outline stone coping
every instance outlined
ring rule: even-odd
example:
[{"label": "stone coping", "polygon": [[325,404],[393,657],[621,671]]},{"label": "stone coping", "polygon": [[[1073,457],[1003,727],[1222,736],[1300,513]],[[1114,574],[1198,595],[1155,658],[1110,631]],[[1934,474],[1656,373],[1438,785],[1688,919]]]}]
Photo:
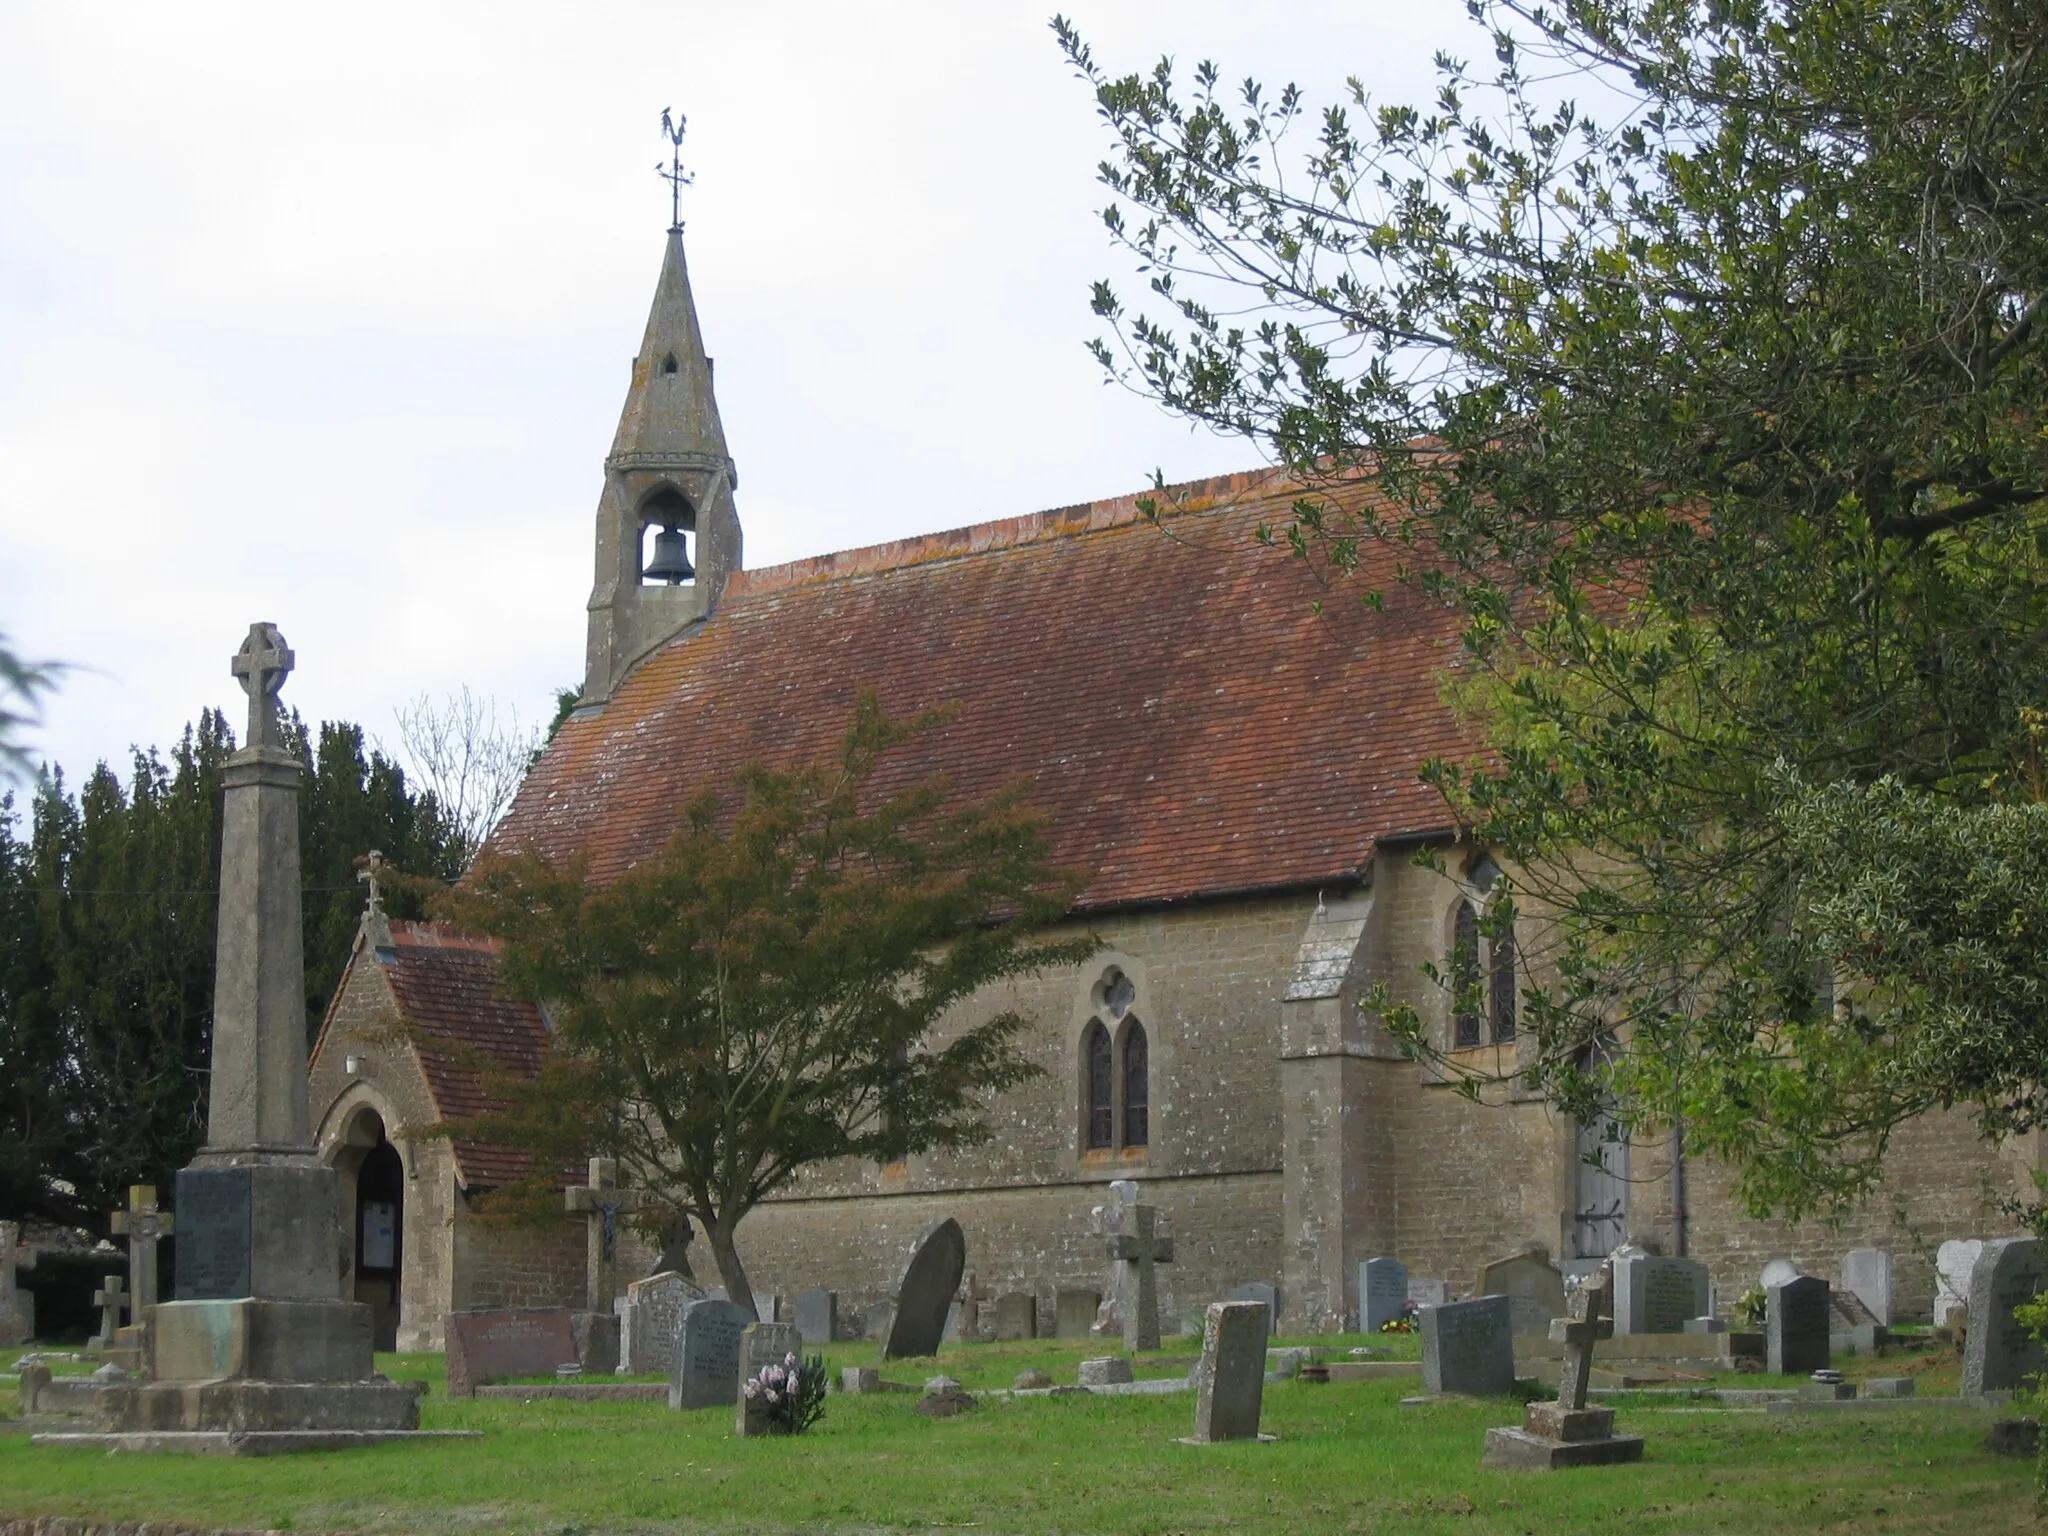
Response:
[{"label": "stone coping", "polygon": [[474,1389],[473,1396],[479,1399],[493,1398],[523,1400],[550,1399],[572,1401],[635,1401],[666,1402],[669,1390],[667,1383],[554,1382],[524,1385],[500,1383],[485,1384]]},{"label": "stone coping", "polygon": [[396,1442],[481,1440],[483,1432],[454,1430],[302,1430],[294,1431],[143,1431],[127,1433],[62,1432],[37,1433],[31,1437],[31,1445],[88,1449],[114,1453],[159,1453],[224,1456],[260,1456],[309,1451],[339,1451]]}]

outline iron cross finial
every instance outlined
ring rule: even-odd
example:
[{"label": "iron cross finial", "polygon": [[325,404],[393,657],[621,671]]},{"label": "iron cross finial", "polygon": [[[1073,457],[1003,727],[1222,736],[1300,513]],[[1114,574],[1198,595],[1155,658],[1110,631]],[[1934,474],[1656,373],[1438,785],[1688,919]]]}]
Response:
[{"label": "iron cross finial", "polygon": [[277,697],[296,660],[275,624],[259,622],[251,625],[247,637],[231,662],[231,670],[249,697],[247,747],[280,746]]},{"label": "iron cross finial", "polygon": [[671,162],[665,167],[657,163],[656,172],[671,185],[672,215],[671,232],[681,232],[683,225],[680,216],[680,193],[682,186],[693,183],[693,175],[683,170],[680,161],[680,148],[686,129],[686,117],[665,107],[662,114],[662,127],[672,146]]},{"label": "iron cross finial", "polygon": [[384,864],[380,851],[373,849],[361,861],[363,867],[358,871],[357,880],[367,886],[368,894],[367,916],[380,919],[384,914],[381,903],[382,894],[379,881]]}]

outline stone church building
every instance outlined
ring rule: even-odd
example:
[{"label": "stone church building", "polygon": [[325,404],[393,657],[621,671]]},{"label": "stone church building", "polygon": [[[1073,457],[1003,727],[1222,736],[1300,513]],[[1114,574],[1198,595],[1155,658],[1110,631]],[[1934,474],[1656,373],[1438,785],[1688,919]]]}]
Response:
[{"label": "stone church building", "polygon": [[[950,704],[952,722],[889,760],[899,782],[941,771],[970,797],[1021,777],[1049,817],[1056,861],[1088,876],[1071,921],[1102,944],[1088,965],[1008,986],[985,1007],[1015,1006],[1034,1024],[1025,1046],[1044,1073],[992,1105],[993,1140],[969,1152],[815,1170],[745,1221],[738,1242],[758,1296],[825,1286],[851,1311],[886,1296],[912,1238],[941,1214],[959,1217],[983,1288],[1035,1291],[1045,1320],[1059,1288],[1099,1286],[1106,1260],[1089,1218],[1112,1179],[1137,1179],[1170,1220],[1177,1252],[1160,1274],[1163,1315],[1177,1319],[1247,1280],[1278,1284],[1287,1331],[1352,1327],[1357,1263],[1385,1253],[1468,1294],[1481,1264],[1533,1243],[1560,1259],[1604,1256],[1625,1238],[1706,1260],[1727,1299],[1776,1256],[1831,1277],[1849,1246],[1890,1247],[1902,1316],[1928,1312],[1938,1242],[2003,1229],[1997,1198],[2029,1188],[2035,1141],[1987,1147],[1964,1115],[1928,1118],[1899,1135],[1888,1190],[1839,1225],[1755,1223],[1728,1199],[1728,1176],[1666,1135],[1611,1149],[1539,1101],[1491,1090],[1479,1104],[1401,1054],[1357,1002],[1379,980],[1418,1003],[1460,1060],[1491,1069],[1516,1059],[1518,988],[1541,970],[1542,933],[1477,947],[1487,1009],[1459,1019],[1420,968],[1446,959],[1486,905],[1497,866],[1459,834],[1417,767],[1467,747],[1438,689],[1459,655],[1447,617],[1386,577],[1385,609],[1328,600],[1307,565],[1254,542],[1257,527],[1289,517],[1291,487],[1265,472],[1176,487],[1152,519],[1128,496],[750,571],[742,566],[736,468],[726,449],[679,235],[672,232],[599,500],[583,699],[535,767],[497,837],[609,873],[659,853],[691,797],[758,759],[791,764],[832,750],[866,687],[894,714]],[[545,1235],[479,1220],[477,1198],[525,1166],[502,1150],[417,1134],[481,1106],[483,1060],[519,1068],[549,1048],[542,1011],[498,993],[490,942],[370,915],[333,1002],[311,1068],[320,1146],[355,1194],[357,1296],[377,1304],[385,1347],[438,1348],[449,1308],[585,1301],[581,1221]],[[1442,851],[1442,874],[1414,862],[1425,845]],[[622,1281],[653,1262],[629,1253]]]}]

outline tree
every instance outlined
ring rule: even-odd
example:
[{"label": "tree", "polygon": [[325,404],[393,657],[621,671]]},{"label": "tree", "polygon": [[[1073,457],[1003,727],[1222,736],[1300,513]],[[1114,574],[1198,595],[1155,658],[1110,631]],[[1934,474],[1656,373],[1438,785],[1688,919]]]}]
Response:
[{"label": "tree", "polygon": [[[1431,766],[1454,817],[1515,863],[1493,925],[1541,910],[1557,941],[1522,989],[1539,1050],[1526,1075],[1584,1118],[1609,1100],[1623,1128],[1683,1123],[1689,1144],[1735,1163],[1751,1207],[1795,1212],[1857,1198],[1873,1185],[1894,1126],[1936,1105],[1974,1104],[1989,1135],[2042,1123],[2048,1016],[1973,960],[1958,985],[1938,969],[2029,927],[2044,857],[2037,713],[2048,691],[2048,354],[2037,316],[2048,281],[2048,136],[2040,7],[2006,0],[1742,0],[1711,6],[1575,0],[1558,9],[1475,3],[1496,63],[1485,83],[1448,58],[1430,106],[1373,106],[1359,87],[1320,115],[1297,160],[1287,139],[1308,110],[1298,90],[1224,92],[1216,67],[1112,77],[1066,21],[1054,25],[1115,139],[1106,226],[1149,275],[1149,306],[1133,312],[1103,283],[1094,306],[1117,329],[1095,349],[1113,375],[1193,419],[1258,440],[1309,488],[1274,541],[1345,576],[1370,559],[1440,597],[1462,624],[1466,652],[1450,689],[1486,744],[1474,761]],[[1940,876],[1907,898],[1881,827],[1899,831]],[[1381,995],[1391,1021],[1424,1051],[1418,1016]],[[1555,97],[1559,77],[1596,100],[1604,118]]]},{"label": "tree", "polygon": [[[437,801],[454,831],[467,863],[511,804],[541,745],[541,733],[521,726],[515,709],[501,724],[495,700],[475,697],[466,686],[437,703],[424,694],[395,710],[404,750],[418,778]],[[557,724],[564,714],[558,694]]]},{"label": "tree", "polygon": [[559,1220],[560,1198],[546,1172],[598,1151],[617,1157],[623,1174],[702,1226],[731,1300],[753,1307],[734,1234],[748,1212],[810,1165],[840,1157],[885,1160],[986,1139],[981,1102],[1036,1073],[1015,1047],[1022,1019],[1009,1009],[966,1023],[956,1012],[989,985],[1086,958],[1094,940],[1033,941],[1034,930],[1065,913],[1078,885],[1047,868],[1040,818],[1011,790],[979,804],[955,805],[939,778],[883,794],[875,776],[892,748],[939,725],[935,716],[893,722],[864,697],[835,760],[788,769],[753,766],[737,776],[744,800],[733,809],[708,790],[690,805],[663,856],[601,884],[528,852],[488,850],[446,902],[453,917],[505,941],[503,984],[549,1008],[558,1047],[536,1079],[493,1082],[507,1108],[445,1129],[536,1151],[537,1174],[515,1196]]},{"label": "tree", "polygon": [[54,687],[60,669],[56,663],[25,661],[8,644],[4,631],[0,633],[0,774],[21,774],[30,766],[27,749],[20,739],[22,732],[38,720],[37,699]]}]

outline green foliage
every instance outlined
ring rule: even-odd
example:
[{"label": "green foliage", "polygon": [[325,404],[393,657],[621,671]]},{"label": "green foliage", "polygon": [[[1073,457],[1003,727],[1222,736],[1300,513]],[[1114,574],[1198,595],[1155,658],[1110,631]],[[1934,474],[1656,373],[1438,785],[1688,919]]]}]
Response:
[{"label": "green foliage", "polygon": [[[2038,708],[2048,693],[2048,347],[2036,318],[2048,277],[2048,71],[2039,6],[1992,0],[1840,0],[1695,6],[1576,0],[1557,9],[1475,3],[1495,64],[1485,80],[1448,58],[1429,106],[1375,105],[1362,92],[1313,116],[1298,91],[1224,90],[1216,67],[1113,77],[1064,20],[1054,24],[1115,140],[1105,224],[1149,274],[1146,310],[1098,285],[1095,308],[1117,331],[1095,349],[1114,376],[1194,419],[1259,440],[1310,488],[1274,542],[1349,574],[1374,550],[1461,620],[1465,650],[1447,687],[1487,743],[1477,760],[1431,767],[1455,817],[1513,867],[1487,922],[1542,919],[1548,945],[1522,944],[1526,1078],[1587,1120],[1606,1107],[1626,1130],[1682,1121],[1689,1147],[1736,1162],[1751,1207],[1797,1211],[1858,1199],[1874,1182],[1891,1127],[1934,1104],[1974,1103],[1991,1134],[2036,1124],[2041,1038],[2022,967],[2048,854],[2026,802],[2042,799]],[[1906,889],[1895,835],[1909,837],[1934,878]],[[1427,1053],[1419,1012],[1380,995],[1393,1025]]]},{"label": "green foliage", "polygon": [[801,1434],[825,1415],[828,1376],[821,1354],[802,1361],[792,1352],[781,1363],[767,1365],[741,1385],[744,1399],[763,1402],[763,1417],[783,1433]]},{"label": "green foliage", "polygon": [[1028,942],[1034,930],[1064,914],[1076,884],[1047,867],[1041,823],[1013,789],[978,804],[954,804],[942,779],[883,792],[875,776],[892,748],[941,724],[933,715],[896,723],[864,696],[837,758],[786,770],[756,766],[739,775],[744,802],[730,808],[708,791],[690,805],[664,854],[600,883],[527,852],[488,851],[447,901],[454,918],[504,940],[504,985],[547,1006],[558,1045],[536,1080],[494,1083],[511,1107],[450,1131],[537,1150],[540,1173],[512,1198],[560,1213],[548,1171],[599,1151],[617,1157],[623,1176],[703,1225],[731,1299],[752,1305],[732,1234],[746,1213],[808,1166],[840,1157],[884,1161],[984,1140],[983,1102],[1037,1072],[1015,1046],[1023,1019],[1008,1009],[968,1023],[953,1012],[989,985],[1086,958],[1095,941]]},{"label": "green foliage", "polygon": [[0,777],[24,773],[29,766],[29,752],[20,739],[21,732],[38,720],[37,699],[53,687],[62,668],[56,663],[24,661],[8,644],[5,633],[0,631]]}]

